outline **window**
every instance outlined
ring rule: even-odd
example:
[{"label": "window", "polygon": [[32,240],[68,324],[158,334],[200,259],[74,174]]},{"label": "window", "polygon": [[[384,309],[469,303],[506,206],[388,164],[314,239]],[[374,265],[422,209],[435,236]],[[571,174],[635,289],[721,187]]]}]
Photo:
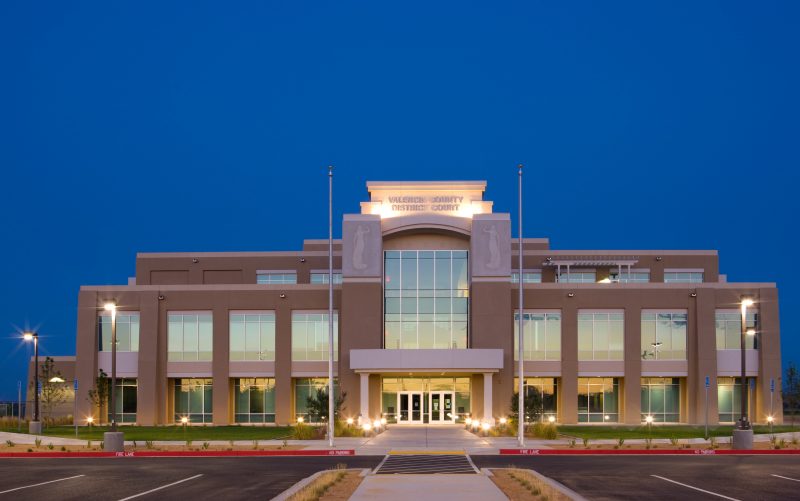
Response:
[{"label": "window", "polygon": [[[541,404],[538,420],[542,422],[547,422],[551,416],[557,419],[558,415],[557,403],[558,401],[558,379],[554,378],[542,378],[528,377],[524,379],[525,391],[525,400],[533,398],[538,400]],[[514,391],[516,394],[519,390],[519,379],[515,377],[514,384]]]},{"label": "window", "polygon": [[653,422],[663,422],[676,423],[680,421],[680,378],[641,378],[641,418],[644,423],[648,415],[653,417]]},{"label": "window", "polygon": [[[329,336],[328,313],[304,312],[292,312],[292,361],[328,361],[328,342]],[[338,360],[338,313],[335,312],[333,321],[334,337],[334,360]]]},{"label": "window", "polygon": [[[540,270],[534,271],[523,271],[523,283],[542,283],[542,274]],[[519,283],[519,272],[511,272],[511,283]]]},{"label": "window", "polygon": [[[116,381],[115,402],[117,421],[119,423],[135,423],[137,410],[137,379],[123,378]],[[108,415],[108,421],[111,422],[111,411],[109,404]],[[110,405],[110,398],[108,402]]]},{"label": "window", "polygon": [[[328,284],[328,280],[329,276],[327,272],[312,272],[310,275],[310,284]],[[342,272],[333,272],[333,284],[342,284]]]},{"label": "window", "polygon": [[230,360],[244,360],[275,361],[275,312],[239,312],[231,311],[230,316]]},{"label": "window", "polygon": [[609,277],[611,282],[618,283],[650,283],[650,274],[649,270],[632,270],[629,272],[624,269],[621,273],[617,270],[615,271],[611,271]]},{"label": "window", "polygon": [[[524,312],[523,317],[523,329],[524,337],[523,342],[524,360],[561,360],[561,312]],[[518,340],[519,318],[518,312],[514,317],[514,352],[515,360],[518,360],[519,346]]]},{"label": "window", "polygon": [[623,360],[624,354],[624,312],[586,312],[578,311],[578,360]]},{"label": "window", "polygon": [[[139,312],[117,312],[116,317],[116,326],[117,352],[138,352],[139,344],[140,322]],[[110,312],[102,312],[99,316],[98,320],[99,342],[99,351],[111,351],[112,324]]]},{"label": "window", "polygon": [[[309,398],[316,398],[317,391],[321,389],[327,393],[328,387],[328,378],[296,378],[294,388],[295,396],[295,417],[302,417],[309,422],[320,422],[322,417],[328,415],[326,407],[323,416],[318,416],[313,415],[309,412],[308,401]],[[340,393],[338,381],[334,378],[334,395],[338,400]]]},{"label": "window", "polygon": [[[732,349],[741,350],[741,312],[738,310],[716,310],[716,345],[718,350]],[[748,308],[747,314],[746,325],[747,329],[757,329],[758,321],[758,312]],[[745,335],[745,349],[758,349],[757,335]]]},{"label": "window", "polygon": [[286,272],[257,272],[257,284],[297,284],[297,275],[295,271],[288,271]]},{"label": "window", "polygon": [[664,276],[664,283],[702,283],[704,280],[704,273],[701,271],[665,271]]},{"label": "window", "polygon": [[248,379],[234,379],[235,405],[235,423],[275,423],[275,378],[248,378]]},{"label": "window", "polygon": [[618,411],[619,395],[619,378],[578,378],[578,422],[599,423],[617,422],[619,417]]},{"label": "window", "polygon": [[212,410],[212,378],[182,378],[175,380],[174,393],[174,419],[179,424],[184,416],[192,423],[209,423],[213,422]]},{"label": "window", "polygon": [[[732,423],[738,421],[741,417],[741,378],[725,377],[717,377],[719,423]],[[748,410],[747,408],[748,417],[753,415],[754,404],[755,378],[746,378],[748,385],[747,394]]]},{"label": "window", "polygon": [[562,271],[560,275],[557,276],[557,281],[561,283],[596,283],[596,271],[574,271],[564,272]]},{"label": "window", "polygon": [[168,361],[212,361],[212,313],[168,313]]},{"label": "window", "polygon": [[468,252],[460,250],[445,250],[441,251],[385,251],[384,299],[384,345],[386,349],[467,348],[469,304]]},{"label": "window", "polygon": [[686,360],[687,312],[650,312],[644,311],[642,313],[641,334],[642,360]]}]

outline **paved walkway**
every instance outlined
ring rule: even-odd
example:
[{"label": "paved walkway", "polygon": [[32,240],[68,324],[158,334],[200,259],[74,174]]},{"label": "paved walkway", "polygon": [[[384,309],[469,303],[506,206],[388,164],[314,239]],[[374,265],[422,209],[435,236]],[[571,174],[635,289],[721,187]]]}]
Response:
[{"label": "paved walkway", "polygon": [[499,501],[508,499],[496,485],[487,477],[483,475],[443,474],[435,475],[367,475],[351,497],[349,501],[371,501],[377,499],[384,501],[407,501],[417,499],[457,500],[462,501]]}]

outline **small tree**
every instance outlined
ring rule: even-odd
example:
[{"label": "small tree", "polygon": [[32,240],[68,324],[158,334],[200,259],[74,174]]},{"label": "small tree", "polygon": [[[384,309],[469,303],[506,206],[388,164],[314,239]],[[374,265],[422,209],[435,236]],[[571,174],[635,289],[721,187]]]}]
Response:
[{"label": "small tree", "polygon": [[800,374],[797,368],[793,362],[790,362],[786,370],[782,391],[782,397],[785,409],[787,409],[791,415],[792,427],[794,427],[795,415],[800,405]]},{"label": "small tree", "polygon": [[88,400],[92,403],[93,407],[98,409],[99,417],[98,424],[102,424],[103,420],[103,410],[110,396],[110,381],[107,374],[103,369],[99,369],[98,377],[96,378],[94,387],[88,390]]},{"label": "small tree", "polygon": [[[525,395],[524,401],[525,421],[528,422],[533,422],[537,421],[543,410],[541,395],[537,392],[529,388]],[[519,393],[515,392],[512,397],[510,413],[511,419],[517,422],[519,405]]]},{"label": "small tree", "polygon": [[[322,418],[328,416],[328,406],[329,404],[327,387],[318,387],[314,395],[307,396],[307,410],[310,422],[321,422]],[[335,399],[334,406],[334,420],[338,419],[340,415],[340,410],[345,400],[347,393],[343,392]]]},{"label": "small tree", "polygon": [[64,383],[64,380],[60,372],[56,369],[54,360],[50,357],[46,357],[44,363],[40,366],[39,377],[41,388],[40,401],[44,411],[45,417],[48,420],[52,418],[52,412],[55,407],[65,402],[67,398],[67,389]]}]

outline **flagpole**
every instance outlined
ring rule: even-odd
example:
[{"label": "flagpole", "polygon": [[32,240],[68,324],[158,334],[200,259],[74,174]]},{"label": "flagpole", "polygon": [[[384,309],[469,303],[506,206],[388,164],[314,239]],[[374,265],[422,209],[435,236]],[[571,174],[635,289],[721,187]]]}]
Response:
[{"label": "flagpole", "polygon": [[328,340],[329,344],[328,363],[328,375],[329,379],[328,398],[328,427],[329,447],[334,447],[334,433],[335,429],[334,402],[335,398],[334,389],[334,376],[333,372],[334,356],[333,306],[333,230],[332,201],[332,189],[333,167],[329,165],[329,227],[328,256],[329,260],[328,281],[328,294],[329,298],[328,317]]},{"label": "flagpole", "polygon": [[518,383],[518,441],[520,447],[524,447],[524,422],[525,418],[524,409],[524,357],[523,342],[524,338],[523,333],[523,237],[522,214],[522,183],[523,167],[521,163],[518,167],[518,241],[518,272],[519,276],[518,285]]}]

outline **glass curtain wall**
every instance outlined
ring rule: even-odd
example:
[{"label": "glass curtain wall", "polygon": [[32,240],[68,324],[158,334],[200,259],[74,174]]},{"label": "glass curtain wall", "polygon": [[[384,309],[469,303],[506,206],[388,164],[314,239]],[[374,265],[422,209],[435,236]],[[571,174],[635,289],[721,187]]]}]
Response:
[{"label": "glass curtain wall", "polygon": [[181,418],[186,417],[192,423],[213,423],[212,408],[212,378],[181,378],[175,379],[174,392],[174,421],[180,424]]},{"label": "glass curtain wall", "polygon": [[468,347],[469,284],[468,277],[468,252],[463,250],[423,251],[385,251],[384,303],[385,323],[385,336],[384,345],[386,349],[422,349],[427,348],[450,349]]},{"label": "glass curtain wall", "polygon": [[[718,410],[720,423],[732,423],[738,421],[741,416],[741,378],[725,377],[717,377],[718,397]],[[748,417],[752,422],[754,414],[754,392],[756,378],[746,378],[748,385],[747,391],[748,409]]]},{"label": "glass curtain wall", "polygon": [[595,423],[608,423],[619,422],[619,378],[578,378],[578,422]]},{"label": "glass curtain wall", "polygon": [[[327,361],[329,357],[329,334],[328,313],[294,311],[292,315],[292,361]],[[338,312],[334,311],[333,325],[334,361],[338,360]]]},{"label": "glass curtain wall", "polygon": [[[524,360],[552,360],[557,361],[561,360],[561,312],[524,312],[523,317],[523,352]],[[518,361],[519,335],[519,316],[517,312],[514,316],[514,358]]]},{"label": "glass curtain wall", "polygon": [[234,380],[235,406],[235,423],[275,423],[275,378],[243,378]]},{"label": "glass curtain wall", "polygon": [[643,423],[648,415],[652,416],[654,422],[659,422],[676,423],[680,421],[680,378],[641,378],[641,418]]},{"label": "glass curtain wall", "polygon": [[[741,313],[736,310],[718,310],[716,313],[716,345],[718,350],[741,350]],[[746,320],[746,325],[748,329],[758,329],[758,315],[757,311],[748,310]],[[754,335],[746,335],[745,345],[747,349],[758,349],[757,339],[759,334]]]},{"label": "glass curtain wall", "polygon": [[[117,347],[117,352],[138,352],[139,343],[140,321],[140,316],[138,312],[118,312],[116,316],[116,325]],[[111,338],[112,334],[111,315],[105,312],[99,315],[98,323],[99,335],[99,351],[111,351]]]},{"label": "glass curtain wall", "polygon": [[[132,378],[124,378],[116,380],[115,400],[115,404],[118,423],[135,423],[137,410],[137,380]],[[108,422],[111,422],[111,413],[109,408],[108,417]]]},{"label": "glass curtain wall", "polygon": [[230,312],[230,360],[275,361],[275,316],[274,312]]},{"label": "glass curtain wall", "polygon": [[641,347],[643,360],[686,360],[687,318],[687,312],[643,312],[642,316],[641,331]]},{"label": "glass curtain wall", "polygon": [[[295,378],[294,383],[295,417],[303,417],[308,423],[310,420],[308,405],[308,397],[315,398],[319,389],[325,390],[327,393],[328,387],[328,378]],[[338,380],[334,378],[334,392],[335,398],[338,398],[340,391],[338,384]],[[323,415],[327,416],[327,406]]]},{"label": "glass curtain wall", "polygon": [[[543,422],[547,422],[551,416],[558,420],[558,378],[525,377],[525,398],[538,396],[542,404],[539,420]],[[514,391],[516,394],[519,390],[519,379],[515,377],[514,384]]]},{"label": "glass curtain wall", "polygon": [[623,360],[624,354],[624,312],[586,312],[578,311],[578,360]]}]

